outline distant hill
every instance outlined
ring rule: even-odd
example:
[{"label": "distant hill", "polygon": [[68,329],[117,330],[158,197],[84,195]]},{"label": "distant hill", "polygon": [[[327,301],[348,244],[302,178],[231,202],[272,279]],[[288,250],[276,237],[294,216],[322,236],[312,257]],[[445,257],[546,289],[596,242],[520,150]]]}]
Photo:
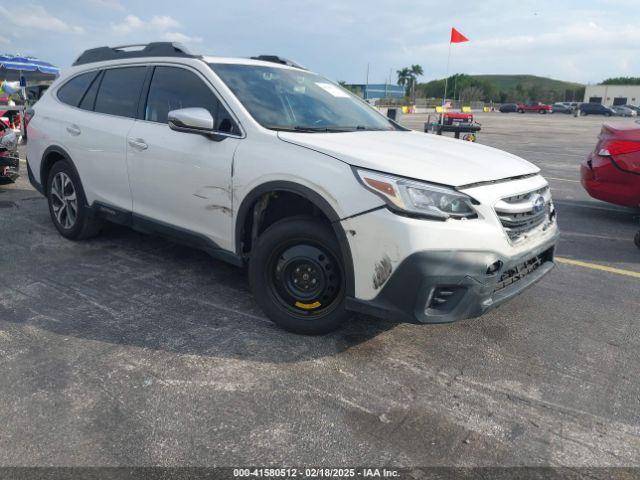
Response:
[{"label": "distant hill", "polygon": [[[457,74],[449,78],[447,93],[447,97],[451,98],[454,94],[453,90],[455,85],[456,91],[455,95],[457,99],[461,93],[464,97],[465,91],[470,97],[466,100],[476,100],[500,102],[537,101],[547,102],[577,100],[582,100],[584,93],[584,85],[577,83],[530,75],[471,75]],[[441,97],[444,87],[444,78],[417,85],[417,91],[428,97]]]}]

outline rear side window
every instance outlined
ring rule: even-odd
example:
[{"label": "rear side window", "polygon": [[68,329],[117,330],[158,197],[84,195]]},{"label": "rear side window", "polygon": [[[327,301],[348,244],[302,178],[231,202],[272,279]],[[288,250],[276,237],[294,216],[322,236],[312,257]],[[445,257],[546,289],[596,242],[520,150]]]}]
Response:
[{"label": "rear side window", "polygon": [[77,107],[86,91],[89,86],[96,76],[98,72],[95,71],[86,73],[74,77],[66,83],[58,90],[57,95],[58,99],[64,103],[72,106]]},{"label": "rear side window", "polygon": [[94,111],[96,112],[126,117],[135,118],[139,99],[146,73],[146,67],[126,67],[124,68],[105,69],[96,98]]},{"label": "rear side window", "polygon": [[99,75],[94,78],[94,79],[89,88],[84,95],[79,105],[79,108],[86,110],[92,111],[94,107],[98,89],[99,88],[101,76]]},{"label": "rear side window", "polygon": [[237,128],[231,117],[210,88],[206,85],[204,81],[195,74],[182,68],[172,67],[156,67],[150,86],[145,111],[145,120],[160,123],[168,123],[168,113],[173,110],[196,107],[208,109],[214,119],[214,129],[230,133],[237,133]]}]

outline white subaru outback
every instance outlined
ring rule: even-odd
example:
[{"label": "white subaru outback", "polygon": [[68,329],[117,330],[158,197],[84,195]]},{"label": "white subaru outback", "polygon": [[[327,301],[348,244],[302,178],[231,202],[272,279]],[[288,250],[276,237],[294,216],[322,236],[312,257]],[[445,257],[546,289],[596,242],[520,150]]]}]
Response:
[{"label": "white subaru outback", "polygon": [[549,187],[536,165],[494,148],[408,130],[399,126],[338,85],[287,60],[269,55],[247,59],[195,56],[176,44],[160,42],[137,47],[103,47],[85,51],[68,71],[57,80],[30,113],[27,151],[29,176],[34,187],[47,197],[53,224],[64,237],[78,241],[96,235],[105,219],[183,242],[239,266],[248,265],[249,281],[257,302],[277,325],[295,332],[317,334],[334,330],[355,311],[406,322],[435,323],[476,317],[519,294],[551,270],[558,233]]}]

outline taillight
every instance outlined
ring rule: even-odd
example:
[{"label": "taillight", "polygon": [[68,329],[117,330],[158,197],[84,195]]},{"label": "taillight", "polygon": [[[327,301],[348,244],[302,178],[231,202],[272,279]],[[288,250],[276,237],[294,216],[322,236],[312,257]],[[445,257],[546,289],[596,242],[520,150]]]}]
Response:
[{"label": "taillight", "polygon": [[30,108],[26,110],[24,114],[24,128],[26,129],[30,121],[35,115],[35,110],[32,108]]},{"label": "taillight", "polygon": [[598,154],[601,156],[613,156],[627,154],[636,152],[640,152],[640,142],[635,141],[621,140],[609,140],[603,142],[601,146]]}]

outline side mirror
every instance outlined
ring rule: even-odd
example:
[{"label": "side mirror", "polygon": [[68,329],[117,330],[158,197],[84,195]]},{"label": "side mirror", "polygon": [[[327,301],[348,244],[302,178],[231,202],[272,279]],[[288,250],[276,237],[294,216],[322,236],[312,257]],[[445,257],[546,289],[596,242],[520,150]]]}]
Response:
[{"label": "side mirror", "polygon": [[168,125],[173,130],[181,132],[205,134],[213,133],[214,125],[214,120],[211,114],[207,109],[201,108],[185,108],[183,109],[173,110],[168,113]]}]

